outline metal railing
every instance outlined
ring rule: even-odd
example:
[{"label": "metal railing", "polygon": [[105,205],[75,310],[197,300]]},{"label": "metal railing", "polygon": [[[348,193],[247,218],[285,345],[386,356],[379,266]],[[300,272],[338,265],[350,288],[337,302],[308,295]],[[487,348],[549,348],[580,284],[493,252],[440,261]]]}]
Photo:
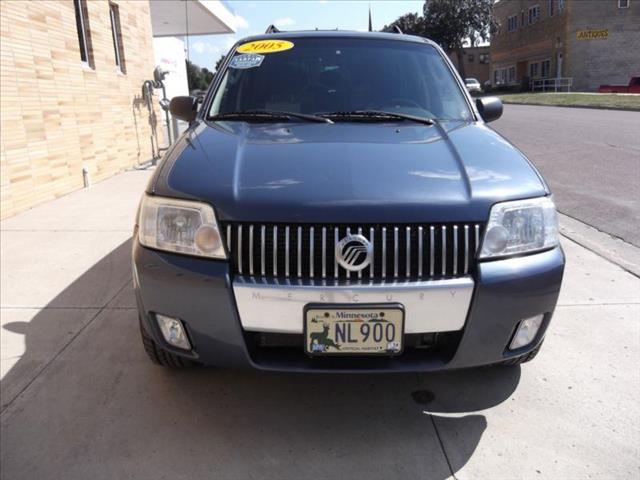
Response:
[{"label": "metal railing", "polygon": [[530,80],[530,87],[531,91],[554,92],[561,92],[563,91],[570,92],[571,90],[573,80],[572,77],[567,77],[565,78],[552,78],[534,79]]}]

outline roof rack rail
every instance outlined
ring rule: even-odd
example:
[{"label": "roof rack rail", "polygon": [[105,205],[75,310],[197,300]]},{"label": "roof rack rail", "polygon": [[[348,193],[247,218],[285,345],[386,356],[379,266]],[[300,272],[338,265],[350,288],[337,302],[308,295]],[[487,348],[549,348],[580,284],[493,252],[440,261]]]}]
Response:
[{"label": "roof rack rail", "polygon": [[272,24],[268,26],[265,32],[265,34],[278,33],[281,31],[274,25]]},{"label": "roof rack rail", "polygon": [[394,28],[395,32],[393,33],[402,34],[403,34],[403,32],[398,25],[394,25]]}]

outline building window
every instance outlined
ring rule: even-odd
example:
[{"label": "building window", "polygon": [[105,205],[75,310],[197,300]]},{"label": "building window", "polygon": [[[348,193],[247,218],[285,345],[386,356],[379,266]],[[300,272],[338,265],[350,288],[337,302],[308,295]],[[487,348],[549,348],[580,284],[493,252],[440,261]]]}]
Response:
[{"label": "building window", "polygon": [[554,0],[548,0],[548,13],[549,17],[552,17],[554,14]]},{"label": "building window", "polygon": [[618,0],[618,8],[629,8],[629,6],[630,0]]},{"label": "building window", "polygon": [[535,23],[539,20],[540,14],[540,8],[537,4],[536,6],[530,7],[528,11],[528,23],[531,24]]},{"label": "building window", "polygon": [[534,62],[529,64],[529,74],[530,78],[538,78],[539,76],[539,64],[538,62]]},{"label": "building window", "polygon": [[513,15],[513,16],[508,17],[507,21],[508,27],[508,32],[512,32],[516,30],[517,30],[517,15]]},{"label": "building window", "polygon": [[124,53],[120,21],[118,6],[112,3],[109,3],[110,17],[115,59],[116,66],[121,73],[126,73]]},{"label": "building window", "polygon": [[561,12],[563,11],[564,7],[564,0],[558,0],[558,11]]},{"label": "building window", "polygon": [[540,63],[541,75],[542,78],[548,78],[550,75],[550,60],[545,60]]},{"label": "building window", "polygon": [[523,28],[525,25],[525,14],[523,9],[521,12],[521,23],[520,23]]},{"label": "building window", "polygon": [[516,70],[515,66],[511,66],[506,68],[502,68],[494,70],[494,85],[499,85],[512,84],[516,82]]},{"label": "building window", "polygon": [[73,0],[79,44],[80,55],[82,63],[90,68],[94,67],[88,16],[86,0]]},{"label": "building window", "polygon": [[479,63],[484,64],[488,64],[489,62],[489,54],[487,53],[483,53],[479,54]]}]

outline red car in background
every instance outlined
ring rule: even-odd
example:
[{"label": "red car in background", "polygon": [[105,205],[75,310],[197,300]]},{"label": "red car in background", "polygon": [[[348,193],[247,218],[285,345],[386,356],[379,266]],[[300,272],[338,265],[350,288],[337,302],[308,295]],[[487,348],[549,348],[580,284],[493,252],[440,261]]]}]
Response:
[{"label": "red car in background", "polygon": [[601,85],[598,90],[599,93],[631,93],[640,94],[640,76],[633,76],[628,85]]}]

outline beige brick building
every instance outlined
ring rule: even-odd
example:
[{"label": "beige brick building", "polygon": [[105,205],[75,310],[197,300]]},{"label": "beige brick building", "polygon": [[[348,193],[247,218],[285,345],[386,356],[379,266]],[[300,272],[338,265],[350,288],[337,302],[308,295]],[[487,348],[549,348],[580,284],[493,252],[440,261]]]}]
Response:
[{"label": "beige brick building", "polygon": [[[486,81],[490,79],[490,46],[478,46],[476,47],[467,47],[462,50],[462,55],[465,77],[468,78],[476,78],[483,86]],[[458,68],[458,57],[457,52],[454,51],[448,54],[455,67]]]},{"label": "beige brick building", "polygon": [[[1,217],[5,218],[34,205],[83,187],[83,167],[87,169],[94,182],[151,159],[151,115],[141,95],[144,80],[151,78],[154,66],[149,2],[133,0],[94,1],[74,0],[37,1],[1,0],[0,5],[1,35],[1,115],[0,170],[1,182]],[[85,37],[84,47],[80,39],[82,30]],[[83,17],[78,20],[78,7]]]},{"label": "beige brick building", "polygon": [[491,38],[491,75],[493,85],[511,85],[522,84],[528,86],[531,79],[571,78],[573,91],[596,91],[599,85],[609,83],[626,84],[632,75],[640,75],[640,0],[498,0],[494,6],[494,14],[500,25],[500,32]]}]

